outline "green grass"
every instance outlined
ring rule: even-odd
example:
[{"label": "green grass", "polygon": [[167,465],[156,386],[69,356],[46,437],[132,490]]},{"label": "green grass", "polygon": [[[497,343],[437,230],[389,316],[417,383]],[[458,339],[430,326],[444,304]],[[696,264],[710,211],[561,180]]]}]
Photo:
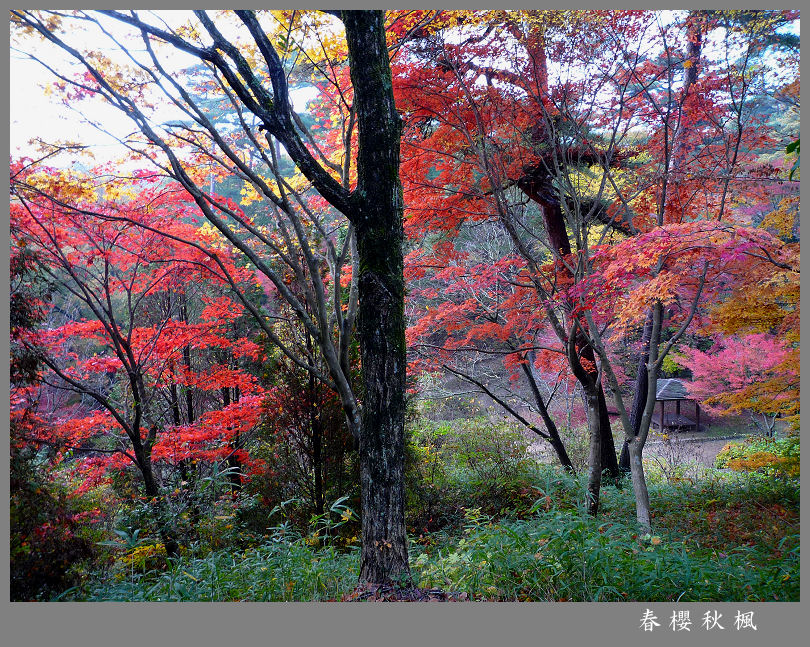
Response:
[{"label": "green grass", "polygon": [[164,570],[135,571],[134,575],[126,572],[111,572],[87,586],[67,592],[61,599],[100,601],[315,601],[339,599],[341,594],[352,590],[355,585],[359,566],[359,551],[339,552],[332,548],[312,549],[303,538],[283,539],[276,537],[277,541],[270,541],[253,548],[241,551],[221,549],[200,557],[184,556],[170,562]]},{"label": "green grass", "polygon": [[[411,565],[418,586],[466,592],[471,599],[509,601],[790,601],[799,599],[799,487],[796,479],[775,479],[756,474],[715,473],[697,483],[650,483],[650,495],[654,515],[652,535],[637,535],[631,488],[604,487],[601,514],[596,520],[584,514],[581,502],[582,483],[556,468],[543,467],[534,475],[535,509],[519,518],[493,518],[473,508],[464,511],[462,524],[438,532],[424,533],[411,542]],[[338,600],[354,588],[359,565],[359,548],[340,549],[318,544],[313,537],[278,528],[265,541],[247,550],[230,547],[209,552],[198,546],[160,569],[109,568],[96,574],[82,586],[66,592],[60,599],[149,601]]]}]

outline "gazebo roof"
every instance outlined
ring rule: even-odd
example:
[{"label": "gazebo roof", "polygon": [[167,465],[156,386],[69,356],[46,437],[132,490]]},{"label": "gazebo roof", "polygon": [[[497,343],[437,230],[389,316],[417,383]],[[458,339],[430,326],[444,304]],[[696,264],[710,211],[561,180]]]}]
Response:
[{"label": "gazebo roof", "polygon": [[688,393],[686,385],[686,381],[675,378],[669,379],[659,379],[657,383],[656,401],[667,400],[672,400],[691,399]]}]

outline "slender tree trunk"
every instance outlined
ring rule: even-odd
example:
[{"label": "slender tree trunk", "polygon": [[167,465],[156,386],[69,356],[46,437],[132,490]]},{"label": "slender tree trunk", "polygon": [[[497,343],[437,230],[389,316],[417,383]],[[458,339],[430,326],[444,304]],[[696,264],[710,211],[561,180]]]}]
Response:
[{"label": "slender tree trunk", "polygon": [[[186,423],[191,426],[195,421],[195,416],[192,387],[186,385],[184,389],[186,414],[187,418]],[[184,324],[188,324],[189,320],[187,306],[186,292],[183,288],[179,294],[180,317]],[[183,480],[191,481],[190,476],[193,477],[196,471],[195,465],[188,459],[184,459],[182,462],[182,476]],[[192,369],[191,350],[190,345],[183,346],[183,360],[186,368],[190,373]],[[193,488],[193,484],[189,482],[189,489]]]},{"label": "slender tree trunk", "polygon": [[599,413],[599,400],[597,390],[591,386],[585,396],[588,409],[589,447],[587,493],[586,507],[589,515],[595,516],[598,514],[602,474],[601,463],[601,441],[602,437]]},{"label": "slender tree trunk", "polygon": [[[186,386],[185,391],[187,422],[189,425],[193,424],[195,418],[192,387]],[[189,322],[187,307],[187,303],[185,291],[180,291],[180,310],[181,320],[188,325]],[[185,345],[183,349],[184,364],[190,372],[192,368],[191,351],[190,345]]]},{"label": "slender tree trunk", "polygon": [[[181,420],[179,402],[179,394],[177,384],[173,382],[170,385],[170,393],[172,416],[172,421],[175,426],[178,427],[182,424]],[[178,461],[178,468],[182,482],[188,480],[188,472],[185,460],[182,459]],[[170,372],[174,373],[175,368],[174,362],[173,358],[170,362]]]},{"label": "slender tree trunk", "polygon": [[600,457],[601,453],[601,439],[598,390],[599,374],[596,380],[591,380],[589,375],[581,363],[575,338],[575,331],[571,329],[566,350],[569,363],[575,376],[582,385],[585,392],[585,404],[588,421],[589,439],[588,474],[586,497],[586,506],[588,513],[595,517],[598,513],[602,473]]},{"label": "slender tree trunk", "polygon": [[356,228],[359,263],[359,290],[358,327],[363,378],[362,415],[359,443],[362,525],[360,581],[377,584],[410,583],[407,536],[405,525],[404,450],[405,376],[406,363],[404,299],[405,295],[403,245],[404,241],[402,188],[399,178],[401,119],[395,110],[391,73],[381,11],[342,11],[341,16],[346,28],[349,59],[358,120],[358,179],[354,197],[357,210],[349,216]]},{"label": "slender tree trunk", "polygon": [[[553,187],[537,181],[519,183],[520,188],[541,207],[544,225],[549,239],[549,243],[556,257],[569,257],[571,253],[571,246],[565,224],[565,218]],[[611,479],[616,480],[620,474],[614,441],[603,388],[600,382],[596,388],[600,440],[599,465],[601,470],[606,470]],[[587,381],[593,382],[597,379],[598,373],[594,352],[584,335],[579,332],[576,339],[578,355],[586,360]],[[580,380],[583,388],[587,389],[586,383]],[[560,270],[571,275],[565,267]]]},{"label": "slender tree trunk", "polygon": [[179,546],[171,517],[166,507],[166,503],[154,477],[150,451],[139,442],[134,444],[134,452],[138,467],[141,472],[144,482],[144,491],[147,496],[152,498],[156,507],[157,513],[156,521],[159,534],[166,550],[167,556],[172,557],[179,555]]},{"label": "slender tree trunk", "polygon": [[575,471],[563,442],[559,434],[559,431],[549,412],[545,402],[539,389],[535,375],[535,368],[534,364],[536,353],[530,350],[527,354],[527,362],[522,364],[523,369],[528,379],[530,387],[541,417],[543,421],[549,436],[547,440],[554,450],[562,466],[567,470],[571,472]]},{"label": "slender tree trunk", "polygon": [[316,514],[322,514],[324,510],[323,458],[322,457],[322,430],[314,403],[310,408],[313,459],[314,481],[314,499]]},{"label": "slender tree trunk", "polygon": [[628,446],[629,462],[632,484],[636,503],[637,521],[642,528],[647,530],[651,530],[651,519],[649,495],[642,463],[642,458],[643,444],[638,441],[638,436],[635,441]]},{"label": "slender tree trunk", "polygon": [[[241,463],[238,457],[233,453],[228,456],[227,461],[229,470],[228,475],[228,479],[231,485],[231,492],[237,492],[242,487]],[[230,387],[222,387],[221,392],[223,400],[223,408],[229,406],[232,402]],[[238,448],[239,444],[239,435],[238,431],[230,445],[232,452]],[[234,401],[238,401],[238,394]]]},{"label": "slender tree trunk", "polygon": [[[324,506],[323,466],[322,449],[322,426],[318,412],[316,380],[313,372],[308,372],[308,396],[307,400],[311,442],[314,492],[313,501],[316,514],[323,514]],[[311,336],[306,334],[306,347],[311,357],[313,349]]]},{"label": "slender tree trunk", "polygon": [[650,370],[651,367],[655,368],[658,358],[658,347],[660,342],[663,313],[663,307],[660,301],[655,303],[651,309],[651,319],[649,349],[647,357],[647,388],[648,396],[646,400],[637,434],[631,439],[627,438],[630,461],[630,469],[636,504],[637,520],[642,529],[651,530],[651,516],[648,490],[644,473],[642,459],[643,449],[649,432],[655,405],[655,395],[657,384],[656,370]]},{"label": "slender tree trunk", "polygon": [[560,463],[567,471],[574,472],[574,468],[560,435],[555,423],[550,416],[548,411],[544,404],[540,408],[540,413],[550,437],[547,440],[554,450]]},{"label": "slender tree trunk", "polygon": [[[649,354],[651,331],[652,333],[653,314],[650,309],[647,314],[642,332],[641,343],[641,348],[638,355],[638,366],[634,389],[634,397],[630,414],[630,421],[634,436],[638,435],[643,413],[647,399],[648,380],[647,361]],[[630,472],[630,459],[628,441],[624,439],[619,466],[622,472]]]}]

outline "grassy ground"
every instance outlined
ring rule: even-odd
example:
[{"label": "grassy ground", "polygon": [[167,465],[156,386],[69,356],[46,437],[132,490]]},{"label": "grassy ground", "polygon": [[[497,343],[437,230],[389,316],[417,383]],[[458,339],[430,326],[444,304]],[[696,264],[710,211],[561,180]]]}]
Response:
[{"label": "grassy ground", "polygon": [[[531,476],[531,507],[502,516],[483,513],[480,506],[464,508],[457,522],[440,530],[412,535],[411,568],[419,586],[466,592],[470,600],[525,601],[792,601],[799,600],[799,480],[714,471],[697,482],[652,478],[653,533],[639,536],[635,526],[631,488],[604,487],[601,513],[596,520],[585,515],[581,504],[582,482],[552,466],[537,467]],[[323,523],[317,535],[279,525],[254,546],[245,549],[227,548],[212,551],[202,546],[188,546],[181,557],[168,563],[145,546],[117,559],[108,567],[92,574],[82,586],[63,593],[60,599],[88,600],[279,601],[339,600],[353,591],[359,564],[359,547],[352,540],[323,544]],[[343,538],[356,532],[344,518]]]}]

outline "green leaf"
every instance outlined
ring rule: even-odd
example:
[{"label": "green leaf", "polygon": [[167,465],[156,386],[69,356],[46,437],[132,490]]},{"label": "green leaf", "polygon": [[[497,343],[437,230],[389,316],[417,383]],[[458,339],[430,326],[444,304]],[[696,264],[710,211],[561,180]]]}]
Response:
[{"label": "green leaf", "polygon": [[796,140],[787,145],[785,150],[787,154],[795,153],[797,157],[793,165],[789,174],[789,179],[792,180],[794,175],[796,171],[800,169],[800,138],[797,138]]}]

